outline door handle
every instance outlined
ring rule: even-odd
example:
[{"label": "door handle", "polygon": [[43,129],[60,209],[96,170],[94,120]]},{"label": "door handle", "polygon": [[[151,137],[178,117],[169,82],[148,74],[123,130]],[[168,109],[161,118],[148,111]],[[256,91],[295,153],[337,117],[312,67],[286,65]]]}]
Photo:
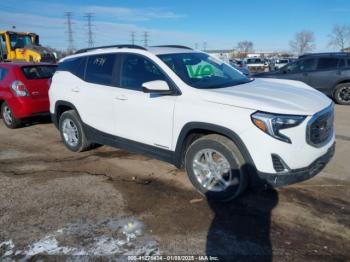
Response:
[{"label": "door handle", "polygon": [[71,91],[76,93],[80,92],[79,88],[77,87],[75,87],[71,89]]},{"label": "door handle", "polygon": [[129,99],[124,95],[118,95],[117,97],[116,95],[116,100],[121,100],[124,101]]}]

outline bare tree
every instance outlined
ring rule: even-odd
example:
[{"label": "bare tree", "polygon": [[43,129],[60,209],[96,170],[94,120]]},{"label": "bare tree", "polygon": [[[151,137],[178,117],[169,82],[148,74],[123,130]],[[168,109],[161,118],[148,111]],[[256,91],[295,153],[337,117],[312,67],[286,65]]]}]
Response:
[{"label": "bare tree", "polygon": [[335,48],[340,50],[341,52],[344,48],[348,47],[350,40],[350,26],[346,25],[335,25],[332,30],[331,34],[329,35],[330,39],[329,45],[334,47]]},{"label": "bare tree", "polygon": [[315,47],[315,43],[314,45],[315,40],[314,38],[314,34],[312,31],[308,31],[304,30],[305,31],[301,31],[295,34],[295,39],[291,41],[290,42],[290,46],[293,52],[294,52],[300,55],[313,50]]},{"label": "bare tree", "polygon": [[240,57],[245,57],[248,53],[253,51],[253,42],[245,40],[245,41],[238,42],[237,46],[236,48],[238,53]]}]

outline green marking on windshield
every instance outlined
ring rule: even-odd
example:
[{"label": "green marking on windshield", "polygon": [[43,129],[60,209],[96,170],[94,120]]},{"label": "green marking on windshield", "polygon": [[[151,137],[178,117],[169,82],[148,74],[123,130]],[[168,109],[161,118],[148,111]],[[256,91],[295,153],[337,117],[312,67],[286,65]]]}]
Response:
[{"label": "green marking on windshield", "polygon": [[211,65],[207,64],[203,65],[186,65],[188,72],[189,76],[192,78],[200,78],[208,76],[214,75],[214,69]]}]

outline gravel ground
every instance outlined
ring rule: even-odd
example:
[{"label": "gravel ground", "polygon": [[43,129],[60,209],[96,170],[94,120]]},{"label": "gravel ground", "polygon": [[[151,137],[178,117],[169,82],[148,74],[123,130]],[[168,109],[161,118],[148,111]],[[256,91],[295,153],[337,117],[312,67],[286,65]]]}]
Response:
[{"label": "gravel ground", "polygon": [[0,260],[45,260],[63,261],[93,257],[100,260],[126,260],[125,255],[213,255],[224,256],[225,260],[250,259],[261,261],[301,261],[305,259],[313,261],[350,261],[350,172],[348,166],[350,151],[350,107],[336,106],[337,147],[335,156],[321,174],[308,181],[276,190],[249,192],[234,202],[221,204],[208,202],[193,189],[184,172],[157,160],[108,147],[102,147],[85,153],[71,153],[61,143],[58,131],[45,118],[30,122],[26,127],[16,130],[9,130],[0,122]]}]

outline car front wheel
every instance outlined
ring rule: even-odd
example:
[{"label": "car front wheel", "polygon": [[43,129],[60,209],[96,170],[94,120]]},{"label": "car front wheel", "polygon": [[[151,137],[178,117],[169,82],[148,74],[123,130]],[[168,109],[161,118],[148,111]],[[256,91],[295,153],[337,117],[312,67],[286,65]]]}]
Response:
[{"label": "car front wheel", "polygon": [[247,182],[247,175],[244,170],[246,164],[240,151],[234,143],[229,139],[220,135],[213,134],[211,135],[206,135],[195,141],[189,146],[185,158],[185,166],[190,180],[196,189],[210,200],[227,201],[236,198],[245,190]]}]

